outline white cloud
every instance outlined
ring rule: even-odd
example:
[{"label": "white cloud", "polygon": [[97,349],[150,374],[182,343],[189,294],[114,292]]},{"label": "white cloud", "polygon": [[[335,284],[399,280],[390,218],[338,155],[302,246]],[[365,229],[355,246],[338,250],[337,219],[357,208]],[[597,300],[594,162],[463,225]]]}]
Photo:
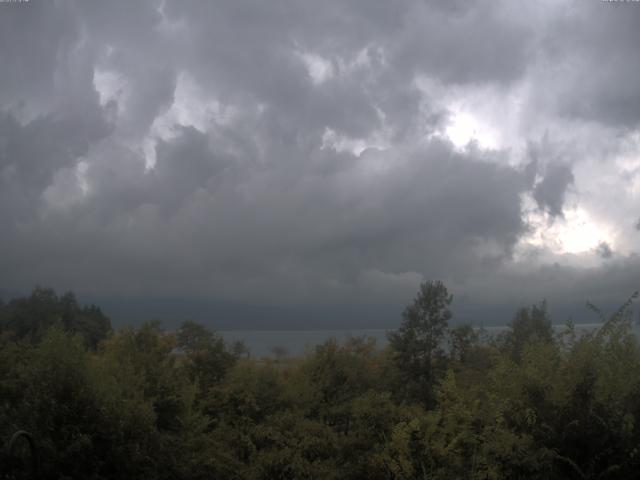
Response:
[{"label": "white cloud", "polygon": [[315,85],[319,85],[323,83],[334,76],[334,67],[330,61],[318,55],[307,52],[299,54],[306,67],[309,75]]}]

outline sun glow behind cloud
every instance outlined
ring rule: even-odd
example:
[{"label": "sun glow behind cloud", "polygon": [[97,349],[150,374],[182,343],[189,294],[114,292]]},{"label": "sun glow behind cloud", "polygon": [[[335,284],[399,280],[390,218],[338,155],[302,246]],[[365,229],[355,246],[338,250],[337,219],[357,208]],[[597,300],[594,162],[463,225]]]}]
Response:
[{"label": "sun glow behind cloud", "polygon": [[565,253],[581,253],[593,250],[603,241],[609,243],[611,239],[606,227],[593,220],[586,211],[580,208],[565,212],[565,218],[556,228],[556,234],[562,248]]},{"label": "sun glow behind cloud", "polygon": [[[597,248],[604,242],[611,247],[623,248],[616,240],[616,229],[591,213],[587,205],[581,203],[578,198],[574,198],[572,204],[565,204],[564,217],[550,218],[548,214],[540,211],[536,202],[527,194],[523,206],[524,218],[531,231],[520,240],[520,246],[541,248],[553,255],[595,256]],[[517,151],[526,152],[526,144],[518,141],[510,121],[510,115],[506,114],[501,123],[492,113],[491,100],[484,104],[476,98],[475,103],[453,104],[448,105],[449,121],[441,135],[445,136],[460,150],[465,150],[471,142],[483,149],[507,149],[513,153]],[[637,165],[635,160],[624,164],[635,173]],[[520,155],[520,160],[511,159],[516,164],[524,165],[528,158]],[[630,182],[629,188],[633,190],[636,186],[634,182]],[[518,106],[514,104],[510,107],[516,112]],[[485,111],[490,113],[484,116]]]},{"label": "sun glow behind cloud", "polygon": [[548,215],[535,209],[529,210],[525,217],[531,229],[530,233],[521,239],[521,246],[527,247],[543,248],[555,255],[571,254],[578,255],[593,254],[598,246],[604,241],[612,248],[615,244],[615,236],[612,228],[604,223],[595,219],[586,209],[578,206],[564,210],[564,218],[550,219]]},{"label": "sun glow behind cloud", "polygon": [[495,149],[500,147],[500,136],[496,129],[483,122],[481,119],[469,112],[454,108],[452,112],[451,120],[444,133],[458,149],[463,149],[471,142],[476,142],[481,148],[490,149]]}]

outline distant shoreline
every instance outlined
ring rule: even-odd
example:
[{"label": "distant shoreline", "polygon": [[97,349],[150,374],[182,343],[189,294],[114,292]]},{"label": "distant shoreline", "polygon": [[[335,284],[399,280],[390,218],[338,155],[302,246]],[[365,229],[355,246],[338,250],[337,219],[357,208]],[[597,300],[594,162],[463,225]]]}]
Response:
[{"label": "distant shoreline", "polygon": [[[304,354],[308,349],[320,344],[333,337],[340,342],[350,337],[360,337],[365,336],[374,338],[378,346],[383,347],[387,344],[387,333],[395,330],[394,328],[382,329],[355,329],[345,328],[341,329],[287,330],[218,330],[218,333],[228,342],[239,340],[245,343],[249,350],[251,355],[257,357],[272,356],[276,347],[289,356],[296,356]],[[486,326],[473,325],[478,330],[482,329],[491,334],[496,334],[508,328],[508,325]],[[579,332],[592,330],[602,326],[602,323],[575,323],[575,329]],[[561,331],[567,324],[555,324],[551,327],[556,331]],[[636,334],[640,333],[639,327],[634,324],[633,328]]]}]

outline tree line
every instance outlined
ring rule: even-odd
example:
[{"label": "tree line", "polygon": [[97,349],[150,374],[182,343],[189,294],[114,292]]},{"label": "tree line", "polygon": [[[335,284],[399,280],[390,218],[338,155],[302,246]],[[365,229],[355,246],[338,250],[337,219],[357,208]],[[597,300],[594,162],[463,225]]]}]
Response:
[{"label": "tree line", "polygon": [[[485,479],[635,479],[640,468],[640,348],[632,331],[631,304],[637,293],[610,317],[591,306],[603,322],[599,330],[579,334],[571,322],[556,334],[544,303],[518,310],[504,333],[492,338],[468,325],[450,326],[452,297],[443,282],[432,281],[422,284],[413,302],[403,312],[400,327],[389,335],[389,345],[380,349],[371,338],[352,338],[340,343],[332,338],[299,358],[251,358],[241,345],[229,345],[216,332],[188,320],[175,332],[165,332],[156,321],[115,331],[99,307],[79,305],[73,294],[58,295],[50,289],[36,288],[30,296],[0,303],[0,448],[18,430],[30,432],[37,446],[39,479]],[[17,478],[29,469],[29,451],[10,452],[0,449],[0,478]]]}]

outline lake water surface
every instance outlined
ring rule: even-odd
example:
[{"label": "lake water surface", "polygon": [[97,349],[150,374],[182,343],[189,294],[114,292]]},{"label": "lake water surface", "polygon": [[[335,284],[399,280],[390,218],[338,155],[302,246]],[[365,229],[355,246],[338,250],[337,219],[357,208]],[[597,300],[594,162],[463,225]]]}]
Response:
[{"label": "lake water surface", "polygon": [[[382,348],[388,343],[387,334],[394,329],[342,329],[338,330],[266,330],[262,331],[254,330],[219,331],[226,341],[242,340],[249,349],[252,356],[260,357],[273,355],[273,348],[283,348],[287,355],[295,356],[300,355],[331,338],[335,339],[341,342],[351,337],[360,337],[365,336],[375,338],[378,346]],[[587,324],[576,324],[576,332],[587,332],[599,328],[601,324],[591,323]],[[507,326],[482,327],[488,335],[494,336],[505,330]],[[564,323],[552,326],[558,332],[565,328]],[[634,324],[634,331],[640,338],[640,328]]]}]

